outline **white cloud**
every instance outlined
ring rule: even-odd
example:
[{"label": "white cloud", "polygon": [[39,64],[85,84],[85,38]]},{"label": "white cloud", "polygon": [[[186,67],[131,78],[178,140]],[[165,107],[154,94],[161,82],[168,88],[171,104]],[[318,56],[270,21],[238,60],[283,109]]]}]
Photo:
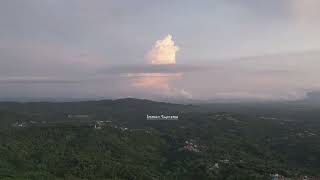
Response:
[{"label": "white cloud", "polygon": [[175,45],[175,43],[172,39],[172,35],[168,34],[164,39],[156,41],[155,45],[153,47],[146,55],[146,59],[152,64],[176,64],[176,54],[178,50],[179,52],[179,47]]},{"label": "white cloud", "polygon": [[[128,74],[128,76],[133,78],[132,82],[132,86],[141,89],[146,90],[154,94],[163,95],[168,97],[183,98],[188,98],[188,99],[192,98],[192,94],[186,91],[187,90],[177,88],[172,85],[172,82],[176,80],[181,79],[183,74],[181,73],[136,73],[134,74]],[[169,33],[164,39],[156,41],[155,45],[153,47],[145,56],[145,57],[151,65],[155,67],[161,64],[166,64],[170,66],[166,67],[169,69],[173,64],[176,64],[176,54],[179,49],[179,47],[175,45],[175,43],[172,39],[172,37]]]}]

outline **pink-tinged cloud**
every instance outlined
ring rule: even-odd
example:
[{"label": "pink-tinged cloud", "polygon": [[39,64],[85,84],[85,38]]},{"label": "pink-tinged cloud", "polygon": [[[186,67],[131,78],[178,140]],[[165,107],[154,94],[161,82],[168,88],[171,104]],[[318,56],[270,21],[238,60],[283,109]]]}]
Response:
[{"label": "pink-tinged cloud", "polygon": [[183,89],[176,88],[173,84],[173,82],[177,81],[182,79],[182,73],[143,73],[141,74],[129,74],[129,77],[133,78],[132,82],[132,86],[139,89],[150,92],[153,94],[164,95],[170,97],[179,97],[191,99],[193,95],[189,92]]},{"label": "pink-tinged cloud", "polygon": [[180,78],[181,74],[177,73],[172,74],[156,73],[142,73],[144,74],[128,75],[132,77],[132,76],[136,77],[133,81],[132,85],[136,87],[141,88],[152,91],[167,92],[169,92],[171,88],[170,87],[169,82],[176,79]]},{"label": "pink-tinged cloud", "polygon": [[319,5],[320,7],[320,1],[318,0],[292,0],[291,9],[291,11],[294,17],[300,22],[308,21],[308,20],[312,19],[317,20],[320,16]]},{"label": "pink-tinged cloud", "polygon": [[175,43],[172,38],[172,35],[168,34],[164,39],[156,41],[155,45],[153,47],[146,55],[146,59],[152,64],[176,64],[176,54],[179,50],[179,47],[175,45]]},{"label": "pink-tinged cloud", "polygon": [[[181,78],[183,73],[136,73],[134,74],[130,74],[127,76],[133,77],[132,86],[141,89],[146,90],[155,94],[160,94],[168,96],[190,98],[193,96],[188,92],[182,89],[175,88],[172,84],[172,82]],[[156,67],[162,65],[168,65],[168,69],[173,69],[169,67],[176,64],[176,54],[179,49],[175,44],[173,40],[171,35],[169,33],[164,39],[156,41],[155,45],[152,48],[145,56],[148,62],[152,66]]]}]

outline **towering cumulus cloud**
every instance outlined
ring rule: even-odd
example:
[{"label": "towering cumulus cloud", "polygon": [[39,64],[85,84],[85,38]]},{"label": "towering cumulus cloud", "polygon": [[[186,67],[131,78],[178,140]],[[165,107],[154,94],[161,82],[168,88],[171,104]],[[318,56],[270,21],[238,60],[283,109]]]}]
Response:
[{"label": "towering cumulus cloud", "polygon": [[[156,94],[160,94],[168,96],[191,98],[191,94],[184,90],[171,86],[171,82],[179,79],[182,77],[182,73],[136,73],[132,85],[135,87],[142,88],[140,89],[148,90]],[[171,35],[169,33],[164,39],[156,41],[155,45],[152,48],[145,56],[147,61],[153,66],[159,66],[164,65],[175,66],[176,62],[176,54],[179,49],[175,44],[173,40]]]},{"label": "towering cumulus cloud", "polygon": [[152,64],[175,64],[176,62],[176,53],[179,49],[179,47],[175,45],[175,43],[173,40],[171,35],[169,33],[164,39],[156,41],[155,45],[154,46],[146,55],[146,59]]}]

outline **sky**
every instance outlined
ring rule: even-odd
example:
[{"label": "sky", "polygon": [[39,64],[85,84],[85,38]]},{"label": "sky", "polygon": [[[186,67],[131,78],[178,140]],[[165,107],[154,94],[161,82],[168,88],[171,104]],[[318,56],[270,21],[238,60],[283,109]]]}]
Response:
[{"label": "sky", "polygon": [[218,99],[233,100],[292,100],[304,98],[308,92],[320,90],[319,70],[320,66],[320,21],[319,0],[270,0],[266,1],[248,0],[203,0],[199,1],[183,0],[170,1],[130,0],[30,0],[26,1],[14,0],[1,0],[0,5],[0,99],[39,98],[119,98],[132,97],[158,100],[163,99],[180,99],[213,100]]}]

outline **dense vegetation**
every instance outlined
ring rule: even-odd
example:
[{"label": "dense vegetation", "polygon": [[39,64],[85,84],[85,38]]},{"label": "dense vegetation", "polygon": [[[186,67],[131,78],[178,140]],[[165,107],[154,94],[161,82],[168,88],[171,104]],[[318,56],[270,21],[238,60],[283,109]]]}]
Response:
[{"label": "dense vegetation", "polygon": [[[113,101],[100,101],[65,103],[0,103],[0,120],[1,124],[0,137],[0,179],[118,179],[146,179],[169,179],[195,180],[206,179],[270,179],[270,174],[280,174],[287,177],[295,178],[303,175],[314,176],[320,176],[320,122],[316,121],[317,109],[299,112],[299,117],[295,114],[290,116],[291,109],[282,109],[281,113],[271,116],[274,109],[270,107],[245,105],[242,109],[233,105],[230,112],[217,112],[226,110],[227,105],[210,105],[204,106],[179,105],[164,103],[160,103],[144,100],[124,99]],[[56,122],[67,121],[68,114],[81,114],[89,115],[86,121],[108,120],[112,121],[99,130],[89,126],[78,127],[75,120],[75,126],[38,126],[12,127],[13,123],[35,121]],[[146,114],[158,114],[179,115],[179,121],[146,121]]]}]

